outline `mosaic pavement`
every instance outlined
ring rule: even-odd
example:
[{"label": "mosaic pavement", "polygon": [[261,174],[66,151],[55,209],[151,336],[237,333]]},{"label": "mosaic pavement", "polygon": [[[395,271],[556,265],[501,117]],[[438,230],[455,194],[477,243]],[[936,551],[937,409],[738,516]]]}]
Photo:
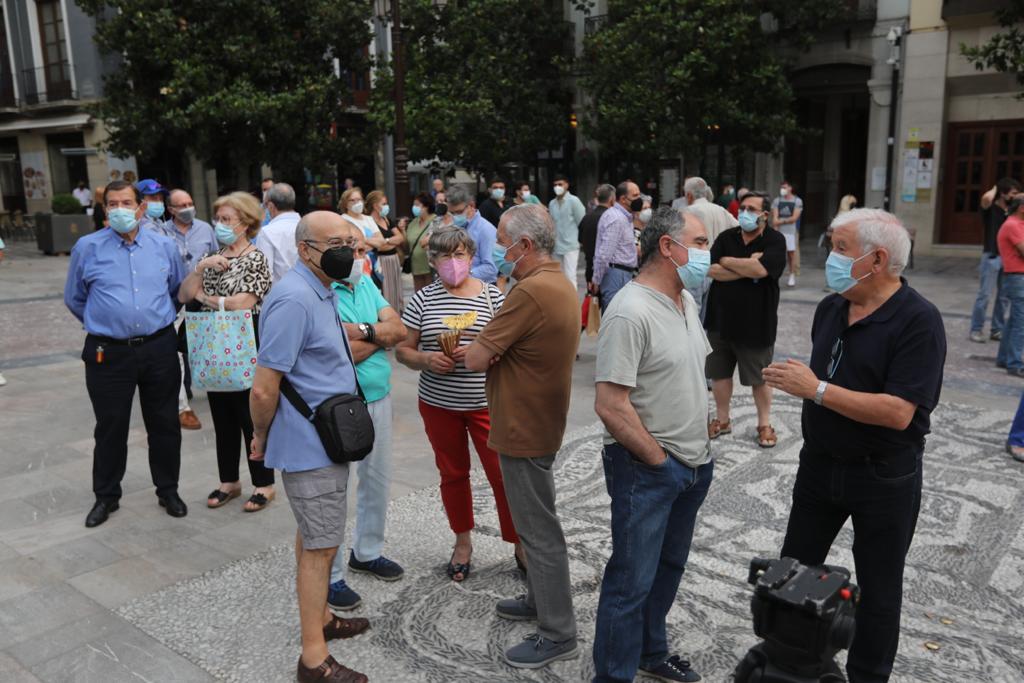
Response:
[{"label": "mosaic pavement", "polygon": [[[531,629],[529,625],[495,618],[494,601],[523,591],[510,548],[500,540],[485,478],[474,475],[478,524],[472,577],[460,586],[445,579],[443,571],[453,541],[433,485],[391,504],[386,554],[406,566],[406,578],[394,585],[356,575],[350,582],[364,599],[356,614],[371,618],[372,630],[357,639],[330,644],[335,658],[378,681],[429,682],[585,681],[593,675],[590,651],[600,579],[610,548],[607,499],[600,462],[600,437],[597,425],[568,436],[558,461],[559,509],[569,542],[575,606],[580,627],[581,658],[535,672],[519,672],[501,663],[501,651]],[[908,562],[901,643],[893,681],[1024,681],[1024,523],[1024,469],[1001,450],[1010,415],[950,403],[937,410],[925,460],[925,491],[917,533]],[[670,640],[709,681],[727,681],[738,659],[755,641],[750,626],[747,566],[751,556],[776,554],[784,533],[799,447],[799,403],[777,397],[775,420],[781,443],[772,451],[760,451],[752,441],[756,415],[748,396],[734,409],[734,433],[715,442],[716,478],[701,514],[687,572],[670,619]],[[123,605],[117,613],[217,678],[229,681],[292,681],[299,648],[292,549],[282,547],[226,566]],[[850,527],[843,529],[829,562],[852,566]]]}]

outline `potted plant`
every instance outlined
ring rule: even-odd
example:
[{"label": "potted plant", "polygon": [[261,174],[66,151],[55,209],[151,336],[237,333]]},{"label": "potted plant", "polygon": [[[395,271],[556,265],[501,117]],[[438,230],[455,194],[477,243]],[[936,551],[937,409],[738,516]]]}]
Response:
[{"label": "potted plant", "polygon": [[52,214],[39,213],[35,215],[37,241],[38,249],[47,254],[68,253],[80,237],[92,230],[91,219],[83,212],[83,208],[77,199],[71,194],[55,194],[51,202]]}]

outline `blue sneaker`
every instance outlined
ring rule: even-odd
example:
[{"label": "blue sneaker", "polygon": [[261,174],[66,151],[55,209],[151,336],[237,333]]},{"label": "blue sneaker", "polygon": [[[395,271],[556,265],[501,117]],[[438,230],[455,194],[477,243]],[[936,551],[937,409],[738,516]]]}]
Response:
[{"label": "blue sneaker", "polygon": [[689,661],[681,659],[678,655],[674,655],[656,667],[646,668],[641,666],[640,671],[654,679],[668,683],[694,683],[702,680],[702,676],[692,669]]},{"label": "blue sneaker", "polygon": [[328,598],[328,606],[332,609],[340,611],[349,611],[354,609],[361,604],[361,597],[342,579],[329,585]]},{"label": "blue sneaker", "polygon": [[404,569],[397,563],[383,556],[367,562],[362,562],[356,559],[353,552],[351,552],[348,565],[351,570],[355,572],[370,574],[381,580],[388,581],[398,581],[404,574]]},{"label": "blue sneaker", "polygon": [[527,635],[522,642],[505,651],[505,662],[514,668],[537,669],[556,661],[577,658],[579,653],[576,637],[560,642],[555,642],[542,637],[538,634],[534,633]]}]

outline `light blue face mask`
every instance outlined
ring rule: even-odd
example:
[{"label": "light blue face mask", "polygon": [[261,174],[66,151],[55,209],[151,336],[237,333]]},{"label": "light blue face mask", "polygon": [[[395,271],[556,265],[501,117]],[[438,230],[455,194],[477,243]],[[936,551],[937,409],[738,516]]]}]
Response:
[{"label": "light blue face mask", "polygon": [[422,208],[418,205],[413,205],[412,208],[412,215],[415,217],[419,217],[421,214]]},{"label": "light blue face mask", "polygon": [[218,242],[226,246],[229,246],[237,242],[238,236],[233,229],[220,222],[216,222],[214,227],[216,236]]},{"label": "light blue face mask", "polygon": [[379,212],[381,216],[382,217],[386,217],[389,215],[390,211],[390,205],[386,204],[380,208]]},{"label": "light blue face mask", "polygon": [[146,214],[149,218],[156,219],[161,218],[165,212],[165,207],[163,203],[151,201],[147,203]]},{"label": "light blue face mask", "polygon": [[500,275],[507,277],[511,276],[514,269],[523,256],[511,262],[507,261],[505,257],[509,248],[499,244],[495,244],[493,248],[492,254],[495,265]]},{"label": "light blue face mask", "polygon": [[108,211],[107,216],[111,229],[120,234],[126,234],[135,228],[138,222],[135,217],[135,210],[127,208],[118,207]]},{"label": "light blue face mask", "polygon": [[496,188],[491,190],[491,197],[495,200],[499,201],[504,198],[505,190]]},{"label": "light blue face mask", "polygon": [[877,250],[872,250],[855,259],[832,251],[827,259],[825,268],[826,280],[828,287],[841,294],[851,289],[864,279],[872,275],[874,271],[870,271],[861,278],[852,277],[852,268],[854,263],[874,253]]},{"label": "light blue face mask", "polygon": [[452,214],[453,223],[457,227],[461,228],[465,228],[468,224],[468,219],[464,213],[462,214]]},{"label": "light blue face mask", "polygon": [[744,232],[753,232],[758,230],[760,213],[753,213],[743,210],[739,210],[738,221],[741,228]]},{"label": "light blue face mask", "polygon": [[709,270],[711,262],[710,251],[691,247],[686,247],[675,240],[671,241],[687,249],[688,255],[688,262],[681,266],[672,261],[676,266],[677,274],[685,288],[694,289],[702,284]]}]

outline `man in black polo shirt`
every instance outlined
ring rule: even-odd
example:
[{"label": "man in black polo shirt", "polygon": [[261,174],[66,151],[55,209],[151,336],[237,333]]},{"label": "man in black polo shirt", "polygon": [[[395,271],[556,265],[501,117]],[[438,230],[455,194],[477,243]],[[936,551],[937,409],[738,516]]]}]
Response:
[{"label": "man in black polo shirt", "polygon": [[811,367],[794,360],[770,365],[763,373],[769,385],[804,400],[802,419],[804,443],[793,493],[793,505],[781,554],[812,566],[825,562],[830,546],[847,519],[853,517],[856,578],[862,592],[856,615],[855,635],[846,665],[850,683],[883,682],[889,679],[898,646],[904,565],[920,507],[922,480],[921,460],[932,411],[939,399],[946,351],[945,331],[939,311],[899,277],[910,254],[910,235],[895,216],[877,209],[856,209],[833,220],[833,248],[826,265],[827,285],[837,292],[819,303],[812,326]]},{"label": "man in black polo shirt", "polygon": [[740,202],[739,217],[740,226],[723,231],[712,245],[709,275],[712,279],[705,316],[705,324],[712,350],[706,361],[706,376],[711,379],[717,414],[709,425],[709,437],[713,439],[731,432],[730,407],[733,390],[733,374],[738,364],[740,384],[751,387],[758,415],[757,438],[760,447],[769,448],[776,445],[776,435],[770,423],[771,389],[765,383],[760,371],[772,361],[777,329],[777,312],[779,301],[779,281],[786,264],[786,239],[776,230],[766,229],[770,207],[770,199],[764,193],[748,193]]},{"label": "man in black polo shirt", "polygon": [[1003,178],[987,192],[981,196],[981,216],[983,224],[983,250],[979,267],[979,288],[972,314],[970,336],[972,342],[985,343],[983,331],[989,298],[994,289],[996,295],[990,328],[990,339],[997,341],[1001,340],[1002,330],[1009,307],[1008,300],[1002,292],[1002,264],[996,240],[999,230],[1008,215],[1008,204],[1021,190],[1021,184],[1011,178]]}]

